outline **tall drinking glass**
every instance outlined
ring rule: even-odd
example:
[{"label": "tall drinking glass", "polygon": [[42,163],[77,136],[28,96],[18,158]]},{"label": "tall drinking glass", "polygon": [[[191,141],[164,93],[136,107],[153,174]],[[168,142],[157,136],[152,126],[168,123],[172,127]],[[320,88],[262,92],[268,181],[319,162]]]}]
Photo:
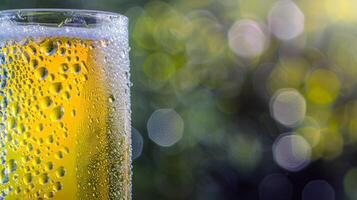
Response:
[{"label": "tall drinking glass", "polygon": [[58,199],[63,200],[88,199],[131,199],[131,168],[130,109],[128,41],[128,18],[114,13],[80,10],[34,9],[33,10],[12,10],[0,12],[0,177],[0,199]]}]

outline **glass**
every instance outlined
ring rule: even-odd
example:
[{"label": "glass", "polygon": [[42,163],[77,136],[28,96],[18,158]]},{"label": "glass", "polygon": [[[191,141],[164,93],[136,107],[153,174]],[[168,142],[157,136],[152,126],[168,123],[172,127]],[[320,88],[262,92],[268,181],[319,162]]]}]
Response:
[{"label": "glass", "polygon": [[0,199],[43,199],[47,198],[58,199],[131,199],[131,180],[130,91],[128,47],[128,18],[119,14],[97,11],[44,9],[26,10],[0,11],[0,163]]}]

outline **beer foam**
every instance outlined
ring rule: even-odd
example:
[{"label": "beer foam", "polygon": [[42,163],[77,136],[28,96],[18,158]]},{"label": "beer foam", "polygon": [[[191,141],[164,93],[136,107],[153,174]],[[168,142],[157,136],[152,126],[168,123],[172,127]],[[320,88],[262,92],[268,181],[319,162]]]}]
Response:
[{"label": "beer foam", "polygon": [[11,40],[19,41],[28,38],[58,37],[65,37],[85,39],[91,39],[95,40],[106,39],[112,39],[116,41],[120,41],[120,45],[125,47],[129,47],[128,42],[128,18],[124,16],[120,15],[116,15],[115,17],[111,16],[106,19],[106,20],[95,25],[88,25],[83,21],[79,21],[84,24],[78,24],[82,27],[76,27],[72,25],[67,25],[66,22],[72,20],[69,18],[61,25],[55,26],[47,24],[35,23],[21,23],[14,21],[9,18],[8,19],[4,18],[0,19],[0,41],[3,42]]}]

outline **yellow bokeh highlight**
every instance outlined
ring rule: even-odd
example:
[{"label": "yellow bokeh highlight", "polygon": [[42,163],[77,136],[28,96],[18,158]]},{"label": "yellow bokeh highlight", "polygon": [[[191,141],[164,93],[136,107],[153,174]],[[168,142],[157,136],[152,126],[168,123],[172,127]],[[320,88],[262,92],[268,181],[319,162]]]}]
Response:
[{"label": "yellow bokeh highlight", "polygon": [[337,157],[341,154],[343,150],[344,142],[343,138],[340,132],[326,128],[325,129],[321,129],[320,139],[318,143],[313,149],[313,154],[312,154],[314,159],[323,158],[329,160],[335,159]]},{"label": "yellow bokeh highlight", "polygon": [[176,67],[174,62],[169,55],[168,55],[164,53],[155,53],[150,55],[149,55],[145,61],[143,67],[143,69],[146,75],[150,78],[157,81],[165,81],[169,79],[175,72],[176,71]]},{"label": "yellow bokeh highlight", "polygon": [[320,141],[321,134],[320,129],[320,127],[316,120],[313,118],[308,116],[307,115],[303,121],[295,131],[298,134],[304,137],[309,144],[313,147],[315,147]]},{"label": "yellow bokeh highlight", "polygon": [[335,21],[335,20],[342,21],[346,21],[351,22],[357,20],[357,11],[356,13],[357,7],[357,1],[353,0],[325,0],[325,7],[326,13],[329,19]]},{"label": "yellow bokeh highlight", "polygon": [[332,103],[335,101],[339,94],[341,85],[339,80],[335,73],[331,71],[323,69],[319,69],[310,73],[306,81],[306,95],[308,99],[312,102],[316,104],[323,105],[327,105]]},{"label": "yellow bokeh highlight", "polygon": [[299,89],[303,84],[304,83],[306,74],[308,70],[308,64],[305,60],[301,59],[290,59],[284,58],[280,60],[280,61],[274,69],[270,75],[268,85],[270,92],[272,93],[282,88],[292,88]]}]

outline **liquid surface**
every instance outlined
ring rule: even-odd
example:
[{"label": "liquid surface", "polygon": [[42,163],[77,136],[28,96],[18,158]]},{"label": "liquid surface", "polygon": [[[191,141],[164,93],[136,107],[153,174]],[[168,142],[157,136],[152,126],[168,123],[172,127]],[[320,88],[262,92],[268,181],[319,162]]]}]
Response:
[{"label": "liquid surface", "polygon": [[128,74],[120,71],[113,72],[108,69],[116,65],[113,53],[105,50],[109,45],[107,40],[80,39],[65,37],[48,37],[15,41],[7,41],[2,49],[0,60],[0,160],[0,199],[130,199],[130,175],[130,139],[128,135],[128,130],[130,117],[128,109],[129,103],[128,89],[125,84],[128,80]]}]

